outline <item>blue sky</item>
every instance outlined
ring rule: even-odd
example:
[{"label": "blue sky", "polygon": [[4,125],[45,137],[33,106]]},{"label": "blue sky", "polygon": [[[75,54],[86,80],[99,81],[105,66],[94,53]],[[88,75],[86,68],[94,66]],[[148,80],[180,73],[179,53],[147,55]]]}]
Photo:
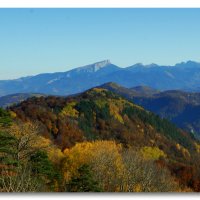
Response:
[{"label": "blue sky", "polygon": [[75,67],[81,66],[106,59],[110,59],[112,63],[122,67],[128,66],[140,62],[145,64],[154,63],[165,65],[172,65],[178,62],[189,60],[200,61],[200,28],[199,24],[200,18],[200,9],[99,9],[71,9],[0,9],[0,79],[9,79],[46,72],[66,71]]}]

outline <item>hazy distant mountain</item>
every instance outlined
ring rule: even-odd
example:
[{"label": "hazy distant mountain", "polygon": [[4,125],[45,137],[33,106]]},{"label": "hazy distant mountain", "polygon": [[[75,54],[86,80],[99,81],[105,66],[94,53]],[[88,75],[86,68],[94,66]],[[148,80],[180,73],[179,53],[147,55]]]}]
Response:
[{"label": "hazy distant mountain", "polygon": [[123,86],[128,88],[140,85],[144,85],[158,90],[170,90],[175,89],[193,91],[200,91],[200,63],[190,61],[177,64],[174,66],[160,66],[155,64],[145,65],[139,63],[129,67],[125,68],[121,68],[113,64],[108,60],[103,61],[99,62],[93,64],[77,68],[66,72],[48,73],[11,80],[6,80],[0,81],[0,96],[16,93],[41,93],[57,95],[66,95],[78,93],[93,87],[109,82],[115,82]]},{"label": "hazy distant mountain", "polygon": [[19,93],[17,94],[8,95],[0,97],[0,107],[1,107],[5,108],[14,104],[16,104],[28,99],[29,98],[33,97],[37,97],[46,96],[41,94],[23,93]]},{"label": "hazy distant mountain", "polygon": [[159,93],[159,90],[157,90],[147,86],[135,86],[137,87],[133,87],[129,89],[133,92],[135,92],[136,96],[151,96],[155,94]]},{"label": "hazy distant mountain", "polygon": [[16,93],[41,93],[59,95],[65,95],[77,93],[97,85],[104,83],[101,77],[103,77],[120,69],[120,68],[110,63],[109,60],[104,60],[106,61],[99,62],[89,65],[82,67],[77,68],[66,72],[48,73],[12,80],[6,80],[0,81],[0,96]]},{"label": "hazy distant mountain", "polygon": [[173,90],[161,92],[155,90],[148,87],[137,87],[128,89],[114,83],[108,83],[98,87],[107,89],[123,96],[137,104],[144,107],[146,109],[155,113],[164,118],[167,118],[181,128],[194,133],[200,138],[200,93],[182,92],[184,91]]},{"label": "hazy distant mountain", "polygon": [[130,67],[125,68],[122,73],[115,72],[112,76],[112,82],[115,82],[129,88],[132,87],[140,85],[144,85],[160,90],[167,90],[176,89],[194,91],[200,91],[200,86],[199,88],[200,80],[200,63],[195,62],[191,61],[187,61],[189,62],[177,64],[174,66],[159,66],[155,64],[147,65],[137,64]]}]

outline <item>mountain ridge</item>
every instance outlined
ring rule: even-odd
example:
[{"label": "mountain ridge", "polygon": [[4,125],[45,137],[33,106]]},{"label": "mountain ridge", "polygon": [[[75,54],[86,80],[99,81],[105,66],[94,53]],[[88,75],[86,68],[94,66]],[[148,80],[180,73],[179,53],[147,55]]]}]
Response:
[{"label": "mountain ridge", "polygon": [[23,77],[18,79],[10,80],[4,80],[0,81],[0,96],[17,93],[43,93],[49,95],[69,95],[77,93],[82,92],[90,88],[98,86],[108,82],[115,82],[123,86],[128,88],[133,87],[140,85],[144,85],[158,90],[171,90],[200,91],[200,87],[197,85],[200,85],[200,63],[192,61],[184,62],[178,64],[174,66],[160,66],[156,64],[152,64],[148,65],[138,64],[128,67],[122,68],[118,66],[113,64],[108,60],[97,62],[92,64],[77,68],[64,72],[46,73],[40,74],[33,76]]},{"label": "mountain ridge", "polygon": [[133,88],[126,88],[119,85],[115,83],[108,83],[103,85],[99,86],[101,88],[105,88],[118,94],[133,102],[138,105],[139,105],[152,112],[159,115],[160,117],[169,119],[170,121],[174,123],[179,127],[189,132],[192,132],[198,138],[200,138],[200,93],[190,92],[175,90],[163,91],[159,91],[152,89],[147,88],[147,90],[143,91],[145,87],[135,87],[143,90],[142,91],[138,91]]}]

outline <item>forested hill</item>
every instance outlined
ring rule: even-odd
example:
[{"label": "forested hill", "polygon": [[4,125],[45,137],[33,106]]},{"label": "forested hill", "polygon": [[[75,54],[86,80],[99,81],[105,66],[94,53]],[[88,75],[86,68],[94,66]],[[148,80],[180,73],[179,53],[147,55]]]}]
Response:
[{"label": "forested hill", "polygon": [[[179,144],[183,147],[191,150],[195,148],[191,136],[176,127],[165,119],[161,119],[157,116],[130,102],[114,93],[105,89],[95,88],[76,96],[67,98],[50,96],[48,97],[31,98],[18,105],[9,108],[16,114],[18,118],[27,121],[37,122],[41,127],[41,133],[45,136],[52,139],[62,148],[73,146],[77,142],[88,140],[112,139],[124,144],[125,145],[132,145],[136,147],[145,146],[157,146],[170,156],[171,156],[176,154],[176,145]],[[170,152],[172,148],[174,151]]]},{"label": "forested hill", "polygon": [[[81,94],[71,97],[56,97],[52,96],[46,97],[33,97],[19,104],[9,108],[9,112],[16,116],[16,120],[21,120],[24,122],[31,122],[37,124],[39,128],[40,135],[51,140],[55,144],[63,151],[67,148],[72,148],[78,144],[91,141],[114,141],[118,144],[122,144],[123,148],[131,148],[144,153],[147,157],[149,156],[156,160],[162,159],[159,161],[170,170],[172,174],[178,178],[182,184],[188,187],[192,179],[182,180],[181,176],[187,171],[190,173],[191,177],[195,176],[199,181],[200,175],[197,169],[196,163],[199,159],[199,143],[187,133],[177,128],[167,120],[160,118],[156,115],[143,109],[143,108],[132,103],[118,95],[106,89],[97,88],[93,88]],[[191,167],[196,170],[189,172]]]}]

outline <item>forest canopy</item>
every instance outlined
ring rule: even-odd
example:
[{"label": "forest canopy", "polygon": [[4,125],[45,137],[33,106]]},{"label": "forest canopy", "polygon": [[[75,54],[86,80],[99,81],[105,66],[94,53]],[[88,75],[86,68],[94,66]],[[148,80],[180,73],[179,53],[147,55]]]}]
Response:
[{"label": "forest canopy", "polygon": [[54,191],[59,192],[167,192],[200,191],[200,170],[198,164],[199,160],[199,142],[187,133],[177,128],[168,121],[157,116],[132,103],[118,95],[105,89],[95,88],[81,94],[71,97],[35,97],[31,98],[5,110],[0,109],[0,190],[3,192],[50,192]]}]

